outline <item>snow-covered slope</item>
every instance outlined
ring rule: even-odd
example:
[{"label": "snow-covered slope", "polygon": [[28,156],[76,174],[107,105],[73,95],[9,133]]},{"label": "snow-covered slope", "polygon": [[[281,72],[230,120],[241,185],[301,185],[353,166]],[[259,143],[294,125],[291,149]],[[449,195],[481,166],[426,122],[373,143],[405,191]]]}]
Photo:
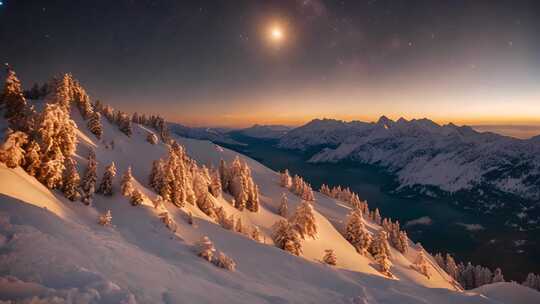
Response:
[{"label": "snow-covered slope", "polygon": [[434,186],[444,191],[451,192],[474,189],[477,185],[531,199],[538,199],[540,194],[540,143],[537,138],[524,140],[488,133],[480,133],[467,126],[461,127],[451,124],[441,126],[427,119],[414,120],[408,121],[402,118],[394,121],[382,116],[377,123],[347,122],[335,120],[315,120],[303,126],[290,131],[278,142],[281,148],[305,150],[312,148],[320,149],[311,159],[312,162],[334,162],[349,160],[384,166],[397,175],[401,187]]},{"label": "snow-covered slope", "polygon": [[[227,195],[216,202],[230,213],[241,216],[246,226],[260,226],[265,242],[259,243],[240,234],[223,229],[196,207],[189,204],[181,209],[169,204],[165,206],[178,226],[177,232],[168,231],[157,215],[164,210],[155,210],[150,201],[157,195],[146,185],[152,161],[165,155],[167,150],[164,144],[152,145],[146,142],[146,133],[152,131],[141,125],[134,125],[132,137],[126,136],[105,120],[103,139],[99,141],[88,131],[78,111],[74,109],[71,114],[79,127],[77,158],[81,170],[86,166],[84,158],[90,146],[95,149],[98,162],[98,176],[102,175],[105,166],[112,160],[116,163],[119,172],[124,172],[131,164],[137,186],[146,196],[142,206],[134,207],[119,192],[119,176],[115,181],[116,194],[111,197],[97,195],[92,206],[66,200],[59,192],[49,190],[20,168],[9,169],[0,163],[0,300],[35,301],[66,303],[350,303],[354,298],[359,303],[500,303],[485,296],[460,291],[430,257],[430,280],[410,268],[411,263],[419,252],[412,246],[406,256],[392,249],[392,271],[396,278],[388,279],[379,273],[371,259],[358,254],[339,232],[350,207],[317,193],[316,217],[319,228],[318,238],[304,240],[302,257],[291,255],[273,246],[270,236],[272,224],[280,218],[276,213],[282,189],[278,184],[278,174],[250,159],[243,157],[251,167],[253,176],[261,191],[261,210],[256,213],[236,210],[226,201]],[[175,138],[185,146],[190,156],[203,164],[217,166],[220,159],[231,160],[238,154],[207,141]],[[193,244],[206,234],[218,248],[237,261],[237,269],[233,272],[220,269],[196,256]],[[335,249],[338,260],[336,268],[318,262],[327,248]],[[97,216],[110,209],[113,217],[113,227],[104,227],[97,224]],[[292,193],[289,197],[291,210],[300,202]],[[186,213],[193,212],[195,225],[187,224]],[[380,229],[376,224],[367,222],[371,232]],[[114,140],[114,149],[106,144]]]}]

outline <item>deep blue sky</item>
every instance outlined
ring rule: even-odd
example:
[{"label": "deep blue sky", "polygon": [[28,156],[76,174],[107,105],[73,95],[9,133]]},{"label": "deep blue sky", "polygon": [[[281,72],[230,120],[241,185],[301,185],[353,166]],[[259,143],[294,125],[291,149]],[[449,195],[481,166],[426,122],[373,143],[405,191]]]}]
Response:
[{"label": "deep blue sky", "polygon": [[[255,122],[297,124],[314,117],[326,116],[347,119],[374,119],[383,114],[396,118],[430,117],[442,122],[451,120],[470,123],[537,123],[540,116],[540,37],[540,1],[463,1],[368,0],[340,1],[306,0],[272,1],[240,0],[206,1],[138,0],[92,1],[42,1],[4,0],[0,10],[0,60],[11,63],[27,87],[36,81],[41,82],[60,72],[72,72],[90,92],[92,96],[127,111],[163,112],[168,119],[202,125],[243,125]],[[273,44],[268,38],[268,29],[276,24],[283,30],[284,40]]]}]

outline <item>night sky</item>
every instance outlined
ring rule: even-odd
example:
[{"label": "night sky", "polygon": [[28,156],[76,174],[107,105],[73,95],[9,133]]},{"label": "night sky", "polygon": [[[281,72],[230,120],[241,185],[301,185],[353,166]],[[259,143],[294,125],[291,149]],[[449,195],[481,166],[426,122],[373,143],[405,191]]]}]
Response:
[{"label": "night sky", "polygon": [[[428,117],[440,122],[540,124],[540,1],[453,1],[375,0],[331,1],[314,0],[264,1],[247,0],[205,1],[142,1],[137,0],[91,1],[46,1],[0,0],[0,61],[11,63],[26,87],[62,72],[72,72],[92,96],[123,110],[163,114],[166,118],[191,125],[242,126],[257,123],[299,124],[316,117],[373,120],[384,114],[395,119]],[[278,28],[280,39],[273,39],[271,30]]]}]

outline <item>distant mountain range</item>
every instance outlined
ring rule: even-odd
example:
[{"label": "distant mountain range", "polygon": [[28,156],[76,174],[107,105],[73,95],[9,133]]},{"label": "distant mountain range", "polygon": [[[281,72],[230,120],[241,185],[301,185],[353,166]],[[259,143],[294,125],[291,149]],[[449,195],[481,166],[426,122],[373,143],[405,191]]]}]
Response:
[{"label": "distant mountain range", "polygon": [[452,193],[463,190],[482,189],[489,189],[529,199],[540,199],[540,135],[527,140],[509,137],[487,132],[479,132],[468,126],[457,126],[453,124],[440,125],[428,119],[408,120],[402,118],[396,121],[383,116],[376,122],[369,123],[357,121],[347,122],[330,119],[316,119],[289,132],[279,140],[278,146],[282,148],[314,152],[309,162],[329,162],[352,161],[383,166],[396,175],[401,189],[412,187],[433,186],[441,190]]},{"label": "distant mountain range", "polygon": [[395,121],[383,116],[376,122],[353,121],[349,122],[332,119],[315,119],[304,125],[296,128],[276,125],[255,125],[249,128],[235,130],[204,128],[191,128],[176,124],[170,124],[171,130],[178,135],[228,144],[243,144],[232,138],[233,133],[260,139],[274,139],[278,141],[277,146],[284,149],[304,151],[310,155],[309,162],[335,162],[350,161],[381,166],[396,177],[399,184],[397,190],[414,189],[429,195],[437,195],[433,191],[440,190],[450,194],[462,191],[489,192],[514,195],[525,199],[534,200],[540,199],[540,136],[527,139],[519,139],[488,132],[479,132],[468,126],[459,126],[452,124],[440,125],[428,119],[418,119],[408,120],[401,118]]}]

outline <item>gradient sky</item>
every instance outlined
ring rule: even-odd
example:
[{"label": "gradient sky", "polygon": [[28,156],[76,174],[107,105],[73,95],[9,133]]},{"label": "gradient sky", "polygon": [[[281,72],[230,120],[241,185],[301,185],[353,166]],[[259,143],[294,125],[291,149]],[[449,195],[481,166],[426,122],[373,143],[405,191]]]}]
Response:
[{"label": "gradient sky", "polygon": [[[375,120],[383,114],[395,119],[428,117],[437,121],[476,124],[540,124],[540,1],[381,0],[326,1],[318,0],[260,1],[252,0],[176,1],[172,0],[48,1],[3,0],[0,9],[0,60],[11,63],[26,86],[44,81],[56,73],[71,72],[83,83],[92,96],[123,110],[163,114],[168,119],[190,125],[245,126],[254,123],[277,123],[295,125],[316,117],[368,120]],[[284,37],[279,43],[269,41],[268,30],[276,24],[283,29]]]}]

